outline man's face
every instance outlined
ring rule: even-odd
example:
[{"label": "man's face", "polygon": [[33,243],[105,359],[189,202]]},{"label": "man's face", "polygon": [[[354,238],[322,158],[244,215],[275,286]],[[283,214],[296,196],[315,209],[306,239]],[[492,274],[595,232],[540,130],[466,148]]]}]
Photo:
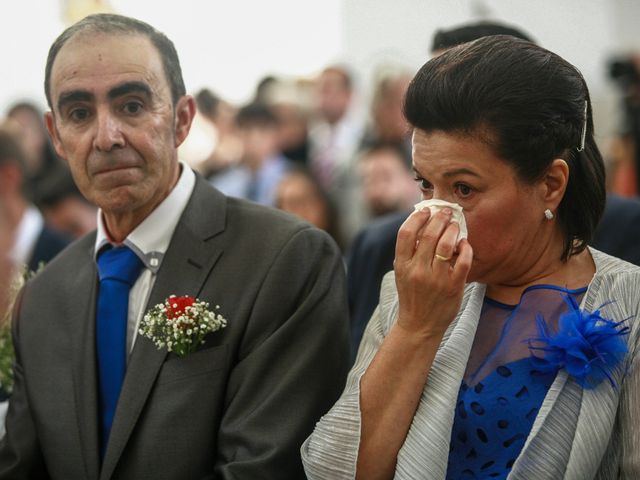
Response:
[{"label": "man's face", "polygon": [[110,218],[133,218],[133,224],[140,223],[169,193],[177,180],[179,171],[176,150],[186,137],[193,117],[194,103],[192,97],[182,97],[173,109],[171,93],[159,52],[146,37],[139,35],[80,33],[71,39],[63,46],[54,62],[51,77],[51,96],[53,112],[46,115],[47,126],[58,154],[68,162],[75,181],[83,195],[89,200],[102,208],[108,224]]},{"label": "man's face", "polygon": [[351,99],[351,92],[345,84],[345,80],[339,73],[331,71],[327,71],[322,73],[318,81],[318,104],[319,110],[325,119],[331,124],[337,123],[347,112]]},{"label": "man's face", "polygon": [[378,216],[408,208],[418,199],[415,194],[415,187],[413,177],[405,165],[403,160],[399,153],[385,149],[369,152],[360,160],[359,169],[363,190],[363,196],[368,207],[374,215]]},{"label": "man's face", "polygon": [[34,112],[25,108],[17,108],[8,118],[9,122],[14,124],[16,128],[16,138],[20,144],[25,157],[26,169],[30,174],[38,172],[44,165],[43,153],[47,139],[46,134],[42,127],[42,117]]},{"label": "man's face", "polygon": [[42,207],[42,212],[44,216],[46,223],[57,230],[64,233],[73,238],[78,238],[90,232],[96,228],[96,210],[94,206],[89,204],[77,195],[69,195],[52,205]]},{"label": "man's face", "polygon": [[277,153],[278,133],[275,127],[255,124],[244,126],[238,129],[238,133],[243,145],[243,153],[242,160],[250,169],[257,170],[261,168],[266,160]]}]

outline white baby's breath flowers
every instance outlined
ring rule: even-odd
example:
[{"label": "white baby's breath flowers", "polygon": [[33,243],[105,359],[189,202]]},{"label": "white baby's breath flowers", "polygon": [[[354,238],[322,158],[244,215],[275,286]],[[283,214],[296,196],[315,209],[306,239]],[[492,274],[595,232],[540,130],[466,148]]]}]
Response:
[{"label": "white baby's breath flowers", "polygon": [[[139,333],[153,341],[158,349],[165,348],[170,352],[175,352],[178,356],[183,356],[196,350],[199,345],[205,342],[204,337],[209,333],[226,327],[228,321],[219,313],[208,310],[210,304],[189,296],[183,296],[179,297],[172,295],[162,303],[155,306],[145,314],[140,326]],[[217,311],[220,306],[216,306]]]}]

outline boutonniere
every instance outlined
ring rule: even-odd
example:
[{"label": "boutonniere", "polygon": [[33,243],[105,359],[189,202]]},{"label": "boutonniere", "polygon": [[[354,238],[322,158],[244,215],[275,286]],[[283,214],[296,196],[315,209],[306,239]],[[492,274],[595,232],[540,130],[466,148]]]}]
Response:
[{"label": "boutonniere", "polygon": [[[141,322],[139,333],[153,341],[156,346],[161,349],[166,347],[169,352],[173,352],[182,357],[194,351],[204,340],[205,335],[226,327],[227,321],[220,313],[209,310],[209,303],[202,301],[190,296],[178,296],[172,295],[163,302],[153,307],[145,314]],[[220,306],[216,306],[217,311]]]},{"label": "boutonniere", "polygon": [[[622,336],[629,334],[629,327],[624,325],[627,319],[617,322],[603,317],[598,309],[593,312],[581,310],[576,302],[571,296],[567,295],[565,299],[569,307],[569,311],[561,315],[558,325],[558,332],[554,334],[550,333],[548,325],[542,316],[537,316],[538,337],[529,340],[529,347],[532,354],[531,358],[534,368],[544,372],[554,371],[563,368],[584,388],[593,389],[606,378],[615,387],[612,373],[622,360],[627,352],[627,346]],[[542,352],[543,356],[536,356],[535,351]]]}]

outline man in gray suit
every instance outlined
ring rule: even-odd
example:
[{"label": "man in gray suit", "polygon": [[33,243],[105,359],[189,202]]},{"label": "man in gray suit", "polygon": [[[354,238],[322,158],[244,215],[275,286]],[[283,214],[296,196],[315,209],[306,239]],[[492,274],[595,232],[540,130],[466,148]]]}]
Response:
[{"label": "man in gray suit", "polygon": [[[288,479],[303,478],[298,448],[321,415],[329,409],[343,388],[348,363],[347,318],[343,268],[337,248],[326,234],[285,214],[223,195],[177,160],[177,148],[187,136],[195,110],[194,100],[186,95],[174,44],[147,24],[117,15],[94,15],[70,27],[52,44],[47,63],[45,88],[51,111],[45,116],[57,153],[69,163],[76,183],[86,197],[100,207],[98,230],[73,244],[24,288],[14,313],[15,383],[6,423],[7,433],[0,446],[0,478],[5,479]],[[210,333],[195,352],[182,357],[157,346],[138,332],[142,314],[171,295],[191,295],[212,304],[227,320],[226,328]],[[139,268],[126,288],[121,338],[112,329],[120,323],[105,313],[121,301],[121,294],[105,297],[108,275],[103,272],[120,260],[103,261],[113,252],[124,252]],[[122,362],[121,378],[114,372]],[[122,358],[113,353],[122,348]]]}]

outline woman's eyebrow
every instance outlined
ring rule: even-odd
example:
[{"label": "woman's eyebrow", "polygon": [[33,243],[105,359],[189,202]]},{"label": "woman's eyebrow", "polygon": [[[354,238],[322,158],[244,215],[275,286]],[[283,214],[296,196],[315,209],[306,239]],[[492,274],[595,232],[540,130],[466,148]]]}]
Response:
[{"label": "woman's eyebrow", "polygon": [[[443,177],[452,177],[460,175],[470,175],[476,177],[481,177],[481,175],[474,171],[467,168],[460,168],[448,171],[447,171],[442,174]],[[412,171],[417,175],[422,176],[415,166],[412,166]]]}]

